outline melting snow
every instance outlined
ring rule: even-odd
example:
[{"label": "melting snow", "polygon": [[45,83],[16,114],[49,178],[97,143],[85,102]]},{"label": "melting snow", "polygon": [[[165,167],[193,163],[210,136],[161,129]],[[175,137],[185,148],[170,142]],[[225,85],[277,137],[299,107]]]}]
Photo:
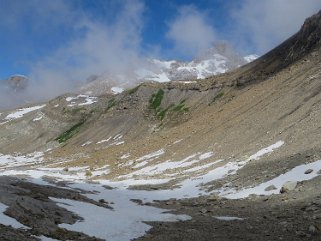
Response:
[{"label": "melting snow", "polygon": [[81,145],[83,147],[91,144],[92,142],[93,141],[88,141],[84,143]]},{"label": "melting snow", "polygon": [[214,218],[219,220],[226,221],[243,220],[244,220],[243,218],[228,216],[213,216]]},{"label": "melting snow", "polygon": [[76,105],[75,99],[76,100],[78,100],[82,98],[83,99],[85,99],[85,102],[78,104],[78,106],[90,105],[96,102],[97,102],[97,97],[93,97],[85,95],[79,95],[75,97],[67,97],[66,100],[67,102],[71,102],[72,103],[67,106],[72,107]]},{"label": "melting snow", "polygon": [[262,156],[267,154],[273,152],[273,150],[278,148],[282,146],[284,143],[284,141],[279,141],[274,144],[260,150],[256,153],[248,158],[250,159],[248,160],[257,160],[262,157]]},{"label": "melting snow", "polygon": [[125,90],[123,88],[119,87],[112,87],[111,90],[114,94],[119,94],[123,92]]},{"label": "melting snow", "polygon": [[112,137],[107,138],[109,139],[102,140],[97,142],[96,144],[100,144],[106,142],[108,142]]},{"label": "melting snow", "polygon": [[[221,194],[227,198],[234,199],[245,198],[252,194],[263,195],[278,194],[283,184],[288,181],[300,181],[309,180],[314,178],[319,175],[318,172],[321,168],[321,160],[319,160],[308,164],[300,165],[285,173],[271,180],[258,185],[258,186],[251,188],[244,189],[239,191],[231,190],[227,190]],[[267,187],[273,184],[277,189],[269,191],[265,191],[266,186]],[[313,172],[306,174],[303,173],[308,169],[313,169]]]},{"label": "melting snow", "polygon": [[113,137],[109,137],[108,139],[102,140],[97,142],[96,144],[100,144],[110,142],[108,141],[112,140],[114,141],[107,146],[107,147],[110,146],[117,145],[115,146],[121,145],[125,143],[124,141],[120,141],[120,140],[123,136],[124,135],[118,134]]},{"label": "melting snow", "polygon": [[47,237],[42,235],[43,236],[40,236],[36,237],[43,241],[59,241],[59,240]]},{"label": "melting snow", "polygon": [[[110,240],[129,240],[143,235],[150,227],[143,221],[172,221],[189,219],[189,217],[164,213],[164,210],[148,206],[141,206],[129,200],[134,199],[139,199],[145,202],[150,202],[154,200],[166,200],[172,198],[196,197],[196,196],[209,194],[204,184],[235,174],[237,170],[241,169],[250,159],[243,161],[228,162],[221,166],[223,160],[218,160],[211,163],[202,164],[202,161],[213,156],[213,152],[193,154],[180,161],[169,161],[145,168],[148,176],[151,172],[158,173],[163,172],[169,169],[174,170],[179,167],[189,167],[199,162],[200,165],[184,170],[188,172],[202,170],[209,168],[215,168],[205,173],[199,173],[194,177],[177,183],[181,186],[170,190],[154,190],[150,191],[142,190],[131,190],[127,188],[132,185],[157,184],[165,183],[173,179],[154,179],[144,178],[136,180],[130,178],[120,181],[101,180],[96,184],[85,183],[86,177],[85,172],[88,167],[74,168],[65,171],[61,168],[55,168],[33,167],[21,169],[9,169],[5,166],[0,167],[2,170],[1,175],[9,175],[26,174],[31,176],[33,181],[39,184],[48,184],[41,179],[45,176],[49,176],[54,177],[58,180],[75,181],[79,183],[68,184],[69,188],[75,189],[79,188],[90,191],[96,190],[94,194],[86,194],[86,196],[95,200],[104,199],[109,202],[113,202],[113,211],[105,208],[96,206],[92,204],[66,199],[52,199],[60,204],[58,205],[76,213],[85,219],[72,225],[62,224],[59,226],[72,230],[83,232],[89,235]],[[306,179],[315,177],[317,170],[321,168],[321,161],[318,163],[306,165],[300,169],[301,177]],[[12,162],[18,159],[22,160],[16,164],[24,165],[27,163],[34,164],[38,162],[41,166],[41,158],[33,159],[34,163],[29,162],[29,159],[25,157],[19,157],[1,156],[2,164],[12,166]],[[166,152],[162,149],[136,159],[139,163],[157,158]],[[252,156],[252,158],[259,158],[264,155],[283,145],[278,141],[277,143],[261,150]],[[92,171],[93,175],[99,175],[109,172],[108,165]],[[308,168],[313,168],[314,172],[302,175],[302,171]],[[108,190],[102,186],[107,184],[115,189]],[[110,138],[117,141],[121,136],[120,134]],[[295,172],[290,175],[299,178],[299,174]],[[148,172],[146,168],[151,168]]]},{"label": "melting snow", "polygon": [[8,115],[7,116],[5,119],[6,120],[10,120],[17,119],[22,117],[26,114],[33,111],[40,109],[46,106],[47,105],[39,105],[41,106],[36,106],[25,108],[19,109],[15,112]]},{"label": "melting snow", "polygon": [[158,158],[166,152],[162,149],[161,149],[157,151],[143,156],[130,163],[138,163],[132,168],[138,168],[146,165],[150,161],[154,160]]},{"label": "melting snow", "polygon": [[171,222],[169,221],[187,220],[191,217],[184,215],[175,215],[162,212],[167,211],[165,210],[147,206],[142,206],[138,205],[121,195],[116,195],[115,191],[104,195],[103,193],[96,195],[95,198],[99,197],[107,200],[111,200],[115,203],[113,206],[114,210],[112,210],[87,203],[66,199],[50,198],[57,203],[57,205],[75,213],[84,218],[84,221],[79,221],[74,224],[61,224],[58,226],[74,231],[82,232],[88,235],[112,241],[121,241],[132,240],[133,238],[137,238],[145,234],[150,228],[150,226],[142,222],[155,221],[164,221]]}]

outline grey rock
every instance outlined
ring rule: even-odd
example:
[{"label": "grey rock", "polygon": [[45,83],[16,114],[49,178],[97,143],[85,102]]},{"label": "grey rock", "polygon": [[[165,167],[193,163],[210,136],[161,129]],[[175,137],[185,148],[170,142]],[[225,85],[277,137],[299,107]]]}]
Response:
[{"label": "grey rock", "polygon": [[208,212],[208,210],[204,208],[199,211],[203,214],[204,214]]},{"label": "grey rock", "polygon": [[304,174],[309,174],[313,172],[313,169],[309,169],[305,171]]},{"label": "grey rock", "polygon": [[308,230],[309,230],[310,233],[315,233],[317,230],[315,226],[314,225],[310,225]]},{"label": "grey rock", "polygon": [[274,186],[276,185],[271,185],[269,186],[264,189],[266,191],[270,191],[278,189]]},{"label": "grey rock", "polygon": [[296,188],[297,184],[297,182],[295,181],[289,181],[285,183],[284,183],[280,190],[280,193],[285,193],[291,191],[292,191]]}]

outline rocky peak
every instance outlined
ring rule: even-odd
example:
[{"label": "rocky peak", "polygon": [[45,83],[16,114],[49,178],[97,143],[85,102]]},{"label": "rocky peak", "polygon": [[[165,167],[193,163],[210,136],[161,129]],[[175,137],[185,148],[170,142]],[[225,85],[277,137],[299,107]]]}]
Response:
[{"label": "rocky peak", "polygon": [[29,80],[29,78],[23,75],[13,75],[9,77],[6,82],[8,86],[11,90],[16,91],[14,92],[25,90],[27,88]]},{"label": "rocky peak", "polygon": [[294,61],[302,57],[306,54],[310,52],[317,47],[320,47],[321,41],[321,11],[316,14],[305,20],[305,21],[299,32],[295,35],[293,37],[293,41],[292,46],[286,59],[289,61]]}]

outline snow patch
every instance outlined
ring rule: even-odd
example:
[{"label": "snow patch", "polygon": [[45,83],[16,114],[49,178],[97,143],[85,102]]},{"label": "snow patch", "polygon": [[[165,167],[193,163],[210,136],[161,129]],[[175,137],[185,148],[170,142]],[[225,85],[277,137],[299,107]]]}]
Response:
[{"label": "snow patch", "polygon": [[39,106],[35,106],[26,108],[18,109],[17,111],[6,116],[5,120],[10,120],[17,119],[22,117],[26,114],[36,110],[38,110],[43,108],[47,105],[41,105]]},{"label": "snow patch", "polygon": [[212,217],[218,220],[225,221],[232,221],[239,220],[241,221],[245,219],[243,218],[228,216],[214,216]]},{"label": "snow patch", "polygon": [[[259,195],[265,195],[278,194],[283,184],[289,181],[303,181],[312,179],[321,174],[317,172],[321,169],[321,160],[320,160],[307,164],[300,165],[281,175],[273,179],[266,182],[262,183],[255,187],[251,188],[244,189],[239,191],[231,190],[226,190],[222,192],[222,196],[231,199],[236,199],[245,198],[252,194]],[[278,189],[269,191],[265,191],[266,187],[273,185]],[[312,173],[307,174],[303,173],[308,169],[313,169]]]},{"label": "snow patch", "polygon": [[123,92],[125,90],[123,88],[119,87],[112,87],[111,90],[113,93],[114,94],[119,94]]},{"label": "snow patch", "polygon": [[170,222],[182,220],[187,220],[192,219],[188,216],[184,215],[175,215],[162,212],[167,211],[165,210],[147,206],[140,206],[123,197],[118,197],[110,191],[109,195],[98,194],[99,198],[103,198],[106,200],[113,200],[114,204],[113,206],[114,210],[112,210],[83,202],[66,199],[51,198],[59,206],[79,215],[85,219],[74,224],[61,224],[58,226],[72,231],[81,232],[91,236],[107,240],[116,241],[128,241],[141,236],[152,227],[142,222],[159,221],[163,221]]},{"label": "snow patch", "polygon": [[273,150],[278,148],[282,146],[284,143],[284,141],[279,141],[274,144],[260,150],[256,153],[249,157],[248,160],[257,160],[263,156],[269,153],[273,152]]}]

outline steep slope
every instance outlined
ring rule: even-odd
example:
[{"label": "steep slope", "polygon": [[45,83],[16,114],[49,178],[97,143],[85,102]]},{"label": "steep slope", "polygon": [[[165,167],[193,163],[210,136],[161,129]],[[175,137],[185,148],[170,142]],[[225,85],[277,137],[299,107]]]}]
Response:
[{"label": "steep slope", "polygon": [[[98,97],[68,94],[43,105],[2,113],[0,129],[0,152],[8,155],[0,156],[2,175],[30,176],[33,181],[55,185],[66,185],[74,190],[88,190],[90,198],[105,200],[112,198],[115,216],[109,213],[113,220],[130,220],[137,225],[138,221],[156,221],[152,218],[144,219],[139,214],[123,216],[122,211],[133,213],[135,209],[143,210],[150,206],[140,205],[135,206],[133,202],[170,208],[181,214],[187,214],[193,218],[188,221],[188,217],[170,217],[176,220],[180,218],[186,221],[171,224],[151,223],[154,227],[142,240],[237,240],[241,238],[248,240],[299,240],[305,239],[320,240],[321,202],[320,174],[321,170],[321,79],[320,12],[306,21],[299,32],[281,45],[257,60],[232,72],[208,78],[204,80],[176,81],[165,83],[146,83],[117,95],[105,95]],[[13,156],[18,152],[24,154],[40,150],[44,151],[42,158],[29,156]],[[82,208],[73,208],[77,204],[66,201],[65,208],[83,215]],[[229,217],[235,217],[233,222],[221,223]],[[288,181],[292,181],[293,189],[284,186]],[[139,237],[137,233],[123,240]],[[166,222],[166,218],[162,217],[155,220]],[[85,230],[85,234],[93,236],[92,232]],[[94,215],[88,212],[88,221]],[[124,234],[129,227],[118,232]],[[152,200],[162,200],[156,204]],[[98,237],[108,239],[108,235]]]},{"label": "steep slope", "polygon": [[250,83],[259,81],[263,80],[272,75],[280,70],[285,68],[297,61],[302,59],[307,55],[313,53],[313,51],[317,51],[312,55],[318,55],[318,51],[320,47],[321,23],[321,17],[319,12],[305,21],[300,31],[296,34],[274,49],[266,54],[256,61],[251,64],[245,66],[238,70],[235,76],[232,76],[233,80],[231,81],[237,85],[242,85],[245,83]]}]

